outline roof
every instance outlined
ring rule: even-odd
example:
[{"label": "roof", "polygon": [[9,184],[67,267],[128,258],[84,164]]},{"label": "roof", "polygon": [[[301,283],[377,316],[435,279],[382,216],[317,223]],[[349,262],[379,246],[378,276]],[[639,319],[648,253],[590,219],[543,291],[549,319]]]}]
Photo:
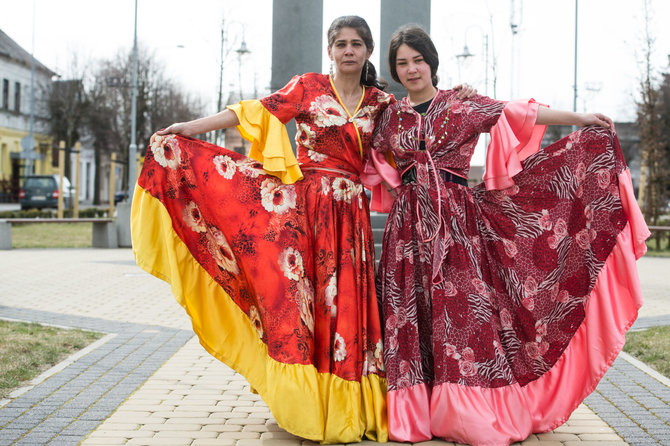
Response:
[{"label": "roof", "polygon": [[[5,58],[29,68],[31,67],[31,62],[32,56],[5,33],[0,28],[0,58]],[[35,69],[46,73],[50,76],[57,74],[51,70],[36,59],[35,60]]]}]

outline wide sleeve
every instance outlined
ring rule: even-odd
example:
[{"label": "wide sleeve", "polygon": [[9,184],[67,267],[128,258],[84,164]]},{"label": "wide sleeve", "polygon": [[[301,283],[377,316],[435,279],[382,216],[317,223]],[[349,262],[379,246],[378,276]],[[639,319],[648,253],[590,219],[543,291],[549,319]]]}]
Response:
[{"label": "wide sleeve", "polygon": [[285,124],[298,114],[303,96],[303,89],[300,77],[296,76],[285,87],[273,94],[260,100],[245,100],[227,107],[237,115],[239,122],[237,129],[241,135],[252,144],[249,156],[263,163],[263,167],[266,172],[279,178],[284,183],[292,183],[303,178],[302,174],[292,148]]},{"label": "wide sleeve", "polygon": [[484,182],[487,190],[508,188],[514,185],[512,177],[522,170],[521,162],[529,156],[539,151],[542,139],[546,129],[546,125],[536,125],[538,111],[540,104],[533,99],[512,101],[506,103],[502,113],[490,131],[491,140],[488,147],[485,164]]},{"label": "wide sleeve", "polygon": [[397,187],[402,183],[399,172],[397,171],[390,146],[386,141],[388,133],[380,130],[388,128],[389,120],[392,115],[393,103],[396,103],[394,98],[392,104],[377,118],[373,135],[370,152],[363,167],[363,171],[361,175],[361,181],[371,192],[370,209],[379,212],[389,212],[394,199],[384,182],[393,188]]}]

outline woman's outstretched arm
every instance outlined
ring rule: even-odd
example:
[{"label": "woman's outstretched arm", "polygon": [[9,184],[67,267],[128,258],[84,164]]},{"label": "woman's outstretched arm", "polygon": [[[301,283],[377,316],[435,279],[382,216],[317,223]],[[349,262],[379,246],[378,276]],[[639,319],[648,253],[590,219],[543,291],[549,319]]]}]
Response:
[{"label": "woman's outstretched arm", "polygon": [[606,128],[612,128],[613,124],[612,120],[607,116],[600,113],[577,113],[568,111],[554,110],[543,106],[539,106],[536,123],[537,125],[574,125],[582,127],[590,125],[597,125]]},{"label": "woman's outstretched arm", "polygon": [[225,109],[219,113],[187,122],[175,123],[164,129],[160,130],[156,133],[160,135],[173,134],[179,134],[187,136],[192,136],[220,129],[225,129],[237,126],[239,122],[237,115],[229,109]]}]

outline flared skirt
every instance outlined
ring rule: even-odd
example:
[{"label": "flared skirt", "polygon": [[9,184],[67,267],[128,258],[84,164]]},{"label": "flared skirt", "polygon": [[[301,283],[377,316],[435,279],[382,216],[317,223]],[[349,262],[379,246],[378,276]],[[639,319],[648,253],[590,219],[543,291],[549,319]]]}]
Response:
[{"label": "flared skirt", "polygon": [[362,437],[386,442],[385,376],[383,371],[381,334],[374,282],[374,258],[367,200],[356,175],[319,169],[304,169],[304,179],[289,185],[265,173],[260,162],[204,142],[180,136],[153,137],[135,192],[132,207],[133,249],[139,266],[171,284],[173,293],[192,320],[193,328],[206,350],[244,376],[266,402],[280,426],[298,436],[326,443],[359,441]]},{"label": "flared skirt", "polygon": [[587,128],[574,133],[526,159],[513,187],[500,191],[487,191],[482,184],[471,189],[451,183],[442,183],[439,197],[422,185],[412,184],[403,186],[390,213],[383,244],[378,285],[385,328],[385,359],[387,371],[390,439],[417,442],[436,437],[469,444],[507,444],[560,426],[596,385],[624,345],[624,334],[634,321],[642,301],[635,262],[645,251],[644,240],[650,235],[633,197],[632,184],[615,135],[605,129]]}]

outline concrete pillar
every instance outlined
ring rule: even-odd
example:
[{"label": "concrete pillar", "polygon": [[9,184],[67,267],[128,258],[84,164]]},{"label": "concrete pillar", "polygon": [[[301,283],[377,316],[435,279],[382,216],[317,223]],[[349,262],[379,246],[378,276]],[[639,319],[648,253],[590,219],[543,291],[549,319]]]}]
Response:
[{"label": "concrete pillar", "polygon": [[0,250],[5,250],[12,249],[11,234],[11,224],[4,221],[0,221]]},{"label": "concrete pillar", "polygon": [[430,33],[430,22],[431,0],[383,0],[381,3],[381,23],[380,42],[379,46],[380,50],[380,64],[379,71],[381,75],[389,84],[387,91],[394,94],[398,100],[405,96],[405,91],[402,85],[392,80],[388,64],[388,54],[389,42],[393,33],[401,26],[410,23],[419,24],[426,32]]},{"label": "concrete pillar", "polygon": [[[118,232],[116,222],[112,221],[110,222],[93,222],[92,243],[92,248],[119,248],[118,239]],[[126,241],[126,247],[130,247],[131,243]]]},{"label": "concrete pillar", "polygon": [[118,247],[129,248],[127,247],[132,247],[131,231],[130,226],[131,203],[127,202],[120,202],[116,209],[116,221],[117,239]]},{"label": "concrete pillar", "polygon": [[[323,0],[273,0],[272,60],[271,88],[273,92],[283,87],[294,75],[310,72],[321,73],[322,57],[322,52],[324,48],[323,37]],[[286,126],[293,144],[296,128],[293,120]]]}]

